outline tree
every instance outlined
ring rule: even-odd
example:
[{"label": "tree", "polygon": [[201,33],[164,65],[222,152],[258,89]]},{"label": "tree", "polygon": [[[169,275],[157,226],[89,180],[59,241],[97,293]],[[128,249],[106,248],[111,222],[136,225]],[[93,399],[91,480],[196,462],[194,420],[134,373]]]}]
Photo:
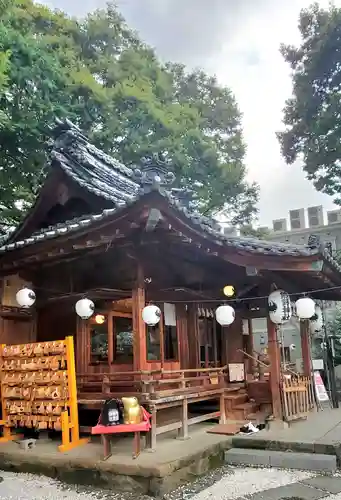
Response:
[{"label": "tree", "polygon": [[199,112],[200,118],[200,131],[208,141],[214,145],[214,152],[210,155],[198,155],[193,159],[196,163],[193,172],[196,177],[192,180],[202,182],[203,194],[207,200],[206,209],[213,209],[221,205],[221,200],[225,198],[226,204],[224,211],[225,218],[232,224],[250,222],[255,214],[255,206],[258,199],[258,186],[254,183],[250,184],[246,182],[246,170],[244,162],[245,147],[242,136],[241,116],[235,99],[230,89],[219,85],[216,78],[208,75],[199,70],[187,72],[183,65],[167,63],[166,68],[172,75],[176,101],[182,104],[188,104]]},{"label": "tree", "polygon": [[327,323],[327,331],[328,335],[333,339],[332,341],[334,357],[334,362],[337,366],[341,364],[341,309],[336,307],[335,314],[333,319]]},{"label": "tree", "polygon": [[247,236],[256,238],[261,239],[267,239],[270,237],[271,233],[269,229],[265,227],[254,228],[252,225],[245,225],[240,227],[240,234],[243,236]]},{"label": "tree", "polygon": [[[8,78],[7,75],[8,68],[9,64],[9,57],[10,53],[8,52],[0,52],[0,98],[3,96],[6,91]],[[4,127],[8,122],[8,117],[4,111],[0,109],[0,129]]]},{"label": "tree", "polygon": [[299,157],[303,157],[305,173],[318,190],[336,196],[335,202],[341,205],[341,144],[340,140],[341,130],[341,104],[340,100],[341,78],[340,50],[341,44],[341,10],[331,5],[328,10],[320,8],[318,4],[314,4],[309,8],[301,11],[299,25],[302,41],[300,47],[282,46],[281,51],[284,58],[291,66],[293,83],[293,97],[287,100],[284,112],[285,131],[278,135],[281,143],[282,151],[288,163],[292,163]]},{"label": "tree", "polygon": [[[15,1],[1,0],[0,7],[0,53],[10,53],[5,75],[6,79],[6,92],[2,92],[0,100],[0,109],[8,119],[0,130],[0,206],[2,219],[11,224],[19,219],[23,211],[16,205],[19,199],[24,209],[31,201],[38,185],[42,168],[46,159],[45,144],[49,137],[49,128],[52,124],[55,116],[68,116],[72,119],[77,119],[80,99],[76,97],[78,90],[80,95],[85,83],[80,83],[80,75],[86,73],[70,35],[80,30],[76,22],[59,13],[54,13],[46,7],[35,4],[30,0]],[[100,101],[102,88],[88,71],[86,85],[88,90],[89,102]]]},{"label": "tree", "polygon": [[136,165],[142,156],[156,152],[166,153],[174,166],[178,184],[190,184],[199,199],[199,207],[205,214],[226,208],[232,222],[250,222],[255,214],[258,194],[257,186],[248,184],[245,179],[244,152],[239,111],[230,90],[218,86],[217,82],[201,72],[188,74],[182,66],[162,65],[151,48],[147,47],[127,25],[114,6],[109,4],[105,10],[98,10],[81,20],[72,19],[62,12],[53,11],[30,0],[0,0],[0,54],[10,50],[9,63],[5,71],[7,90],[0,95],[0,108],[10,121],[0,129],[0,143],[5,146],[0,152],[0,198],[2,217],[16,221],[22,212],[15,207],[18,199],[29,205],[41,179],[41,170],[46,157],[45,145],[55,116],[68,117],[79,125],[97,145],[128,165]]}]

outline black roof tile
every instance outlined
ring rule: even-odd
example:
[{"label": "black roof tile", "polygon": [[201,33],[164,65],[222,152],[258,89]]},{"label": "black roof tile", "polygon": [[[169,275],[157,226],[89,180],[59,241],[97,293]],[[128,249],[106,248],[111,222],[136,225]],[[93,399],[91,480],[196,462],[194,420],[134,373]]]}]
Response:
[{"label": "black roof tile", "polygon": [[[79,129],[70,122],[66,121],[58,123],[58,134],[56,134],[51,153],[51,166],[58,166],[78,184],[98,196],[112,202],[113,208],[107,209],[98,214],[93,214],[69,220],[41,230],[21,240],[7,243],[5,238],[0,241],[0,253],[2,253],[73,232],[85,227],[89,227],[96,222],[111,216],[118,210],[136,202],[143,194],[138,183],[133,180],[133,170],[114,159],[88,142]],[[170,205],[188,219],[189,223],[198,227],[201,233],[217,244],[256,254],[286,256],[312,256],[321,253],[321,248],[262,240],[250,237],[241,237],[224,235],[217,229],[217,223],[208,217],[203,216],[183,205],[171,192],[162,191],[162,195],[166,197]],[[322,250],[323,256],[341,272],[340,267],[328,252]]]}]

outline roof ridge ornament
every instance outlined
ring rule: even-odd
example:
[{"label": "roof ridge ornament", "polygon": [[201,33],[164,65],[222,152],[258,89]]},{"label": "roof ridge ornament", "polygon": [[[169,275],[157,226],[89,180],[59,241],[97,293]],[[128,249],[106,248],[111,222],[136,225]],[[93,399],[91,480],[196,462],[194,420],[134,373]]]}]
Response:
[{"label": "roof ridge ornament", "polygon": [[195,194],[193,190],[189,188],[185,187],[180,187],[178,188],[171,188],[170,192],[173,197],[180,202],[182,206],[188,209],[193,209],[194,206],[195,208],[196,203]]},{"label": "roof ridge ornament", "polygon": [[170,169],[170,162],[163,153],[155,153],[150,156],[145,156],[141,158],[141,168],[135,168],[133,174],[134,180],[140,184],[141,191],[145,193],[155,190],[161,192],[166,187],[171,185],[175,180],[175,174]]},{"label": "roof ridge ornament", "polygon": [[73,143],[75,139],[84,143],[89,143],[87,138],[79,127],[67,118],[63,119],[56,117],[54,121],[55,121],[55,126],[50,128],[51,139],[48,145],[54,149],[62,149],[69,146]]},{"label": "roof ridge ornament", "polygon": [[321,239],[320,235],[314,234],[310,234],[308,238],[308,247],[311,249],[318,249],[321,253],[326,252],[331,255],[333,254],[332,242],[326,242]]}]

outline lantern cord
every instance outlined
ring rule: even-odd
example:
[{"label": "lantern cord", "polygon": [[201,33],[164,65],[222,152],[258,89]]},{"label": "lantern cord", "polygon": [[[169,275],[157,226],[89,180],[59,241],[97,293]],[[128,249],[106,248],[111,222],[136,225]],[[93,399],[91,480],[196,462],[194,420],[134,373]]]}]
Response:
[{"label": "lantern cord", "polygon": [[[223,298],[219,299],[205,299],[201,298],[184,300],[171,300],[172,303],[185,303],[183,304],[197,303],[199,302],[203,304],[214,303],[224,304],[229,303],[238,303],[261,300],[267,300],[270,295],[264,295],[262,296],[250,296],[241,298],[225,299]],[[330,287],[308,290],[309,291],[287,293],[291,297],[307,297],[307,296],[322,292],[334,291],[338,290],[341,291],[341,286],[333,286],[335,287]],[[64,298],[69,296],[71,297],[76,294],[80,295],[85,296],[91,295],[91,291],[79,291],[79,292],[75,290],[72,292],[62,294],[61,290],[53,290],[45,288],[32,286],[32,288],[39,291],[50,293],[60,294]],[[130,293],[128,290],[121,291],[126,295]],[[341,295],[340,298],[341,301]]]}]

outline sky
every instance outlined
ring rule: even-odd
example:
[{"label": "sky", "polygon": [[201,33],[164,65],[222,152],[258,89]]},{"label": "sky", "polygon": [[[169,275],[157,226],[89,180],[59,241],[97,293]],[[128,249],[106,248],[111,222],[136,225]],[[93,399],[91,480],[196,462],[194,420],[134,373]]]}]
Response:
[{"label": "sky", "polygon": [[[312,0],[288,0],[277,2],[273,0],[116,0],[117,5],[131,27],[139,32],[142,39],[154,47],[162,59],[182,62],[192,68],[200,67],[209,73],[216,75],[220,83],[232,88],[243,116],[244,137],[247,147],[246,163],[248,170],[248,178],[259,183],[261,189],[259,207],[259,224],[271,226],[272,220],[287,217],[289,210],[322,204],[325,210],[335,209],[332,198],[316,191],[311,182],[307,180],[299,163],[288,166],[282,157],[275,133],[282,128],[282,111],[286,100],[291,94],[290,70],[278,51],[281,43],[299,44],[298,19],[300,10],[310,4]],[[106,0],[44,0],[50,6],[62,9],[73,15],[81,15],[105,5]],[[319,0],[320,5],[327,6],[329,0]],[[335,4],[341,4],[341,0],[335,0]]]}]

